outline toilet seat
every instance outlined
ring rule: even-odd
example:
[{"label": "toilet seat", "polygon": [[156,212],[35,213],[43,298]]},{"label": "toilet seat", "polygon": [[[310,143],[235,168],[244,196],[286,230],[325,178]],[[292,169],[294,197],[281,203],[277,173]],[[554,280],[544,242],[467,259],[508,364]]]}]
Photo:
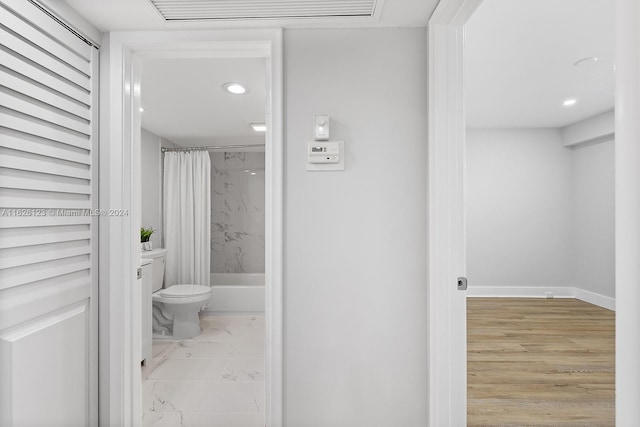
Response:
[{"label": "toilet seat", "polygon": [[191,285],[180,284],[178,285],[173,285],[165,289],[158,290],[152,294],[152,300],[155,302],[161,302],[165,304],[176,305],[184,305],[194,303],[206,303],[209,299],[212,293],[212,289],[206,286],[189,284]]},{"label": "toilet seat", "polygon": [[195,297],[211,293],[211,288],[207,286],[198,285],[190,284],[177,284],[161,290],[156,293],[157,295],[168,298],[182,298]]}]

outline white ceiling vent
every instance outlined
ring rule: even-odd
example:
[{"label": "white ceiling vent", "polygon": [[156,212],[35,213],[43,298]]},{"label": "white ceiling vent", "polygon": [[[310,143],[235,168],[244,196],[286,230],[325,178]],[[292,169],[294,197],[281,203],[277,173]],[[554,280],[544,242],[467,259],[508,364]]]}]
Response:
[{"label": "white ceiling vent", "polygon": [[369,18],[377,18],[377,12],[381,9],[383,0],[149,0],[166,21],[227,20],[258,19],[293,19],[354,17]]}]

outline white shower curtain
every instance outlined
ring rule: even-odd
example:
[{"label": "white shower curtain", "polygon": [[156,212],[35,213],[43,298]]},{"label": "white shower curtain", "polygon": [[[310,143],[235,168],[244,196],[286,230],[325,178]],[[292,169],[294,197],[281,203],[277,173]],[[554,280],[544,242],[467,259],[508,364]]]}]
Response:
[{"label": "white shower curtain", "polygon": [[210,193],[211,179],[211,167],[209,153],[205,151],[193,151],[189,152],[164,152],[164,218],[165,246],[167,250],[165,277],[165,285],[182,284],[193,284],[210,286],[210,235],[211,197]]}]

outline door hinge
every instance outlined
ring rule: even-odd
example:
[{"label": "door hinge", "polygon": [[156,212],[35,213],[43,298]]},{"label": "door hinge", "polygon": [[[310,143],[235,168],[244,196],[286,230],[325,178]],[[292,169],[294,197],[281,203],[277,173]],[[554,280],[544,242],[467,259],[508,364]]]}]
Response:
[{"label": "door hinge", "polygon": [[142,268],[137,268],[137,279],[141,279],[142,277]]},{"label": "door hinge", "polygon": [[457,289],[460,290],[466,290],[467,288],[467,278],[465,277],[458,277],[457,280]]}]

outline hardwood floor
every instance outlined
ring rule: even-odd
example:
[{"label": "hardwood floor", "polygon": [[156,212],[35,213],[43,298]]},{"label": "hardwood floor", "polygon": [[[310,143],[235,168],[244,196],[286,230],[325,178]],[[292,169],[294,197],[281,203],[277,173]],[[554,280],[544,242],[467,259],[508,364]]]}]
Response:
[{"label": "hardwood floor", "polygon": [[484,298],[469,298],[467,314],[468,332],[468,426],[614,426],[614,362],[615,312],[574,299]]}]

